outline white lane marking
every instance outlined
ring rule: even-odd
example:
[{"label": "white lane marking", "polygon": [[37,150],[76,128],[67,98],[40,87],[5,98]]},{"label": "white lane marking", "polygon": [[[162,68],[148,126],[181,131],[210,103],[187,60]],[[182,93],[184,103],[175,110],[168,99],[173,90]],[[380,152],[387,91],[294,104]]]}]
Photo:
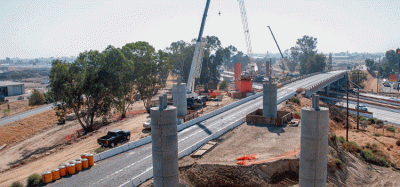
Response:
[{"label": "white lane marking", "polygon": [[139,177],[145,173],[151,170],[153,167],[148,167],[150,168],[146,168],[146,170],[137,176],[120,185],[119,187],[121,187],[125,185],[130,182]]},{"label": "white lane marking", "polygon": [[137,153],[134,151],[130,153],[127,154],[131,155]]},{"label": "white lane marking", "polygon": [[[118,173],[125,169],[130,167],[140,162],[141,162],[146,159],[151,157],[153,155],[149,155],[144,158],[134,163],[130,164],[130,165],[125,167],[120,170],[113,173],[114,174],[108,175],[108,176],[104,178],[99,180],[98,182],[99,182],[107,178],[109,178],[109,177]],[[135,179],[143,174],[148,171],[147,169],[149,169],[148,167],[146,170],[146,171],[133,178],[132,179],[132,180],[126,182],[122,185],[121,186],[125,185],[126,184]],[[229,118],[234,115],[238,115],[236,114],[237,113],[233,114],[227,117],[225,117],[225,119]],[[219,124],[220,123],[216,123],[213,125],[207,127],[211,127],[217,124]],[[253,100],[253,102],[257,100],[258,101],[259,97],[258,99],[251,100],[252,102]],[[244,112],[238,111],[236,112],[242,113]],[[195,127],[196,126],[192,126],[191,128]],[[201,130],[197,132],[197,133],[202,131]],[[201,141],[198,142],[200,142],[204,140],[203,138]],[[289,89],[290,89],[290,87],[286,88]],[[254,103],[257,104],[258,104],[258,102]],[[189,148],[191,147],[186,148],[185,150]],[[196,145],[198,143],[197,141]],[[150,168],[151,170],[152,168],[152,167]],[[189,129],[188,127],[187,129]]]},{"label": "white lane marking", "polygon": [[109,175],[108,175],[105,177],[101,179],[94,183],[93,184],[93,185],[114,175],[128,168],[134,166],[132,165],[136,165],[136,164],[141,162],[153,156],[151,155],[149,155],[147,156],[142,159],[127,166],[123,168],[122,169],[115,172]]}]

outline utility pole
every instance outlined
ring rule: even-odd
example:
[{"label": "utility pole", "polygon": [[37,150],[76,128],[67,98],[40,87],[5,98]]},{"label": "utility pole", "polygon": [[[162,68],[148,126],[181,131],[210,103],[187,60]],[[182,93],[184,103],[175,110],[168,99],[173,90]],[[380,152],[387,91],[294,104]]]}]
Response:
[{"label": "utility pole", "polygon": [[359,130],[359,107],[360,109],[359,104],[359,89],[360,79],[359,77],[360,73],[361,72],[357,71],[357,83],[359,83],[355,86],[357,86],[357,130]]},{"label": "utility pole", "polygon": [[346,86],[347,90],[346,88],[347,96],[347,120],[346,135],[346,141],[348,141],[348,137],[349,125],[349,108],[348,110],[349,104],[349,95],[348,91],[349,87],[349,78],[347,73],[347,82]]}]

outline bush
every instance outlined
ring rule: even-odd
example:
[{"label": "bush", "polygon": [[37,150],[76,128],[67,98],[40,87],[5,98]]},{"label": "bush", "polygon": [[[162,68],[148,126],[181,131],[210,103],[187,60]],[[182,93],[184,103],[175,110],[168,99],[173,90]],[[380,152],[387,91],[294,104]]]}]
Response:
[{"label": "bush", "polygon": [[228,86],[228,83],[226,81],[222,81],[219,86],[220,91],[221,90],[225,90]]},{"label": "bush", "polygon": [[36,90],[34,90],[30,98],[29,99],[29,106],[40,105],[44,104],[45,99],[43,94],[40,92]]},{"label": "bush", "polygon": [[367,121],[367,118],[366,118],[362,116],[360,116],[360,121]]},{"label": "bush", "polygon": [[342,136],[341,135],[338,139],[342,144],[346,142],[345,138]]},{"label": "bush", "polygon": [[58,120],[59,124],[65,124],[65,119],[63,118],[59,118]]},{"label": "bush", "polygon": [[378,120],[377,119],[376,124],[380,125],[384,123],[383,122],[382,120]]},{"label": "bush", "polygon": [[387,130],[391,132],[395,132],[395,127],[391,126],[385,128],[387,129]]},{"label": "bush", "polygon": [[370,163],[373,164],[381,166],[389,167],[389,166],[393,164],[389,161],[387,159],[385,156],[380,156],[373,153],[369,150],[361,150],[360,154],[361,156],[365,161]]},{"label": "bush", "polygon": [[374,156],[374,154],[369,150],[363,149],[365,150],[361,150],[360,154],[363,159],[367,161],[368,160],[372,160]]},{"label": "bush", "polygon": [[292,97],[290,100],[290,101],[299,105],[300,105],[300,99],[297,97]]},{"label": "bush", "polygon": [[344,143],[344,146],[346,150],[352,153],[359,153],[361,149],[360,148],[357,144],[356,142],[348,142]]},{"label": "bush", "polygon": [[33,174],[29,176],[27,180],[27,186],[32,187],[36,187],[42,185],[42,181],[41,178],[43,178],[39,175],[37,174]]},{"label": "bush", "polygon": [[373,135],[379,137],[383,135],[378,133],[377,133],[373,133],[375,134]]},{"label": "bush", "polygon": [[23,184],[21,182],[17,181],[16,181],[12,183],[10,187],[23,187]]},{"label": "bush", "polygon": [[336,141],[337,137],[336,134],[332,133],[330,136],[331,141]]},{"label": "bush", "polygon": [[375,124],[377,120],[375,119],[377,118],[370,118],[367,120],[371,122],[371,124]]},{"label": "bush", "polygon": [[400,140],[399,138],[396,142],[396,145],[399,146],[400,146]]}]

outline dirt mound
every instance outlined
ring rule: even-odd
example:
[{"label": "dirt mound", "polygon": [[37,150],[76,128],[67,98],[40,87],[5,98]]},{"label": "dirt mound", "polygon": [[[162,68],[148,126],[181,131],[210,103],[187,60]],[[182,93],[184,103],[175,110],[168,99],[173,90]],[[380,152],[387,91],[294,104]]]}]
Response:
[{"label": "dirt mound", "polygon": [[216,165],[199,165],[195,164],[192,166],[185,168],[180,168],[180,182],[185,184],[188,186],[204,187],[215,186],[233,186],[237,187],[254,186],[290,186],[298,183],[298,170],[299,160],[298,159],[293,159],[285,160],[286,164],[275,164],[283,161],[281,160],[264,164],[248,166],[238,166]]}]

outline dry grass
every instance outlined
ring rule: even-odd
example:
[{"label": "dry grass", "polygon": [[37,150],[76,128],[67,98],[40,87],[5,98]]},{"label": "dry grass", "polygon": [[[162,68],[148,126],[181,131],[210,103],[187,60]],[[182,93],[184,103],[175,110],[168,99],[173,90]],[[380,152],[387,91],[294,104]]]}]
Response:
[{"label": "dry grass", "polygon": [[9,107],[9,112],[4,112],[5,109],[7,109],[7,104],[1,104],[0,107],[0,118],[1,118],[12,115],[19,113],[36,108],[41,106],[29,106],[28,104],[28,100],[22,100],[20,101],[16,101],[10,102],[8,103]]},{"label": "dry grass", "polygon": [[365,85],[364,90],[368,91],[372,91],[372,90],[376,92],[377,91],[376,87],[377,89],[377,78],[372,77],[366,70],[365,72],[367,75],[367,81],[363,84]]},{"label": "dry grass", "polygon": [[50,110],[36,115],[25,118],[21,120],[0,126],[0,133],[2,137],[0,140],[0,145],[5,144],[11,144],[20,141],[29,137],[36,133],[53,126],[56,125],[58,119],[55,115],[55,111],[54,110]]}]

